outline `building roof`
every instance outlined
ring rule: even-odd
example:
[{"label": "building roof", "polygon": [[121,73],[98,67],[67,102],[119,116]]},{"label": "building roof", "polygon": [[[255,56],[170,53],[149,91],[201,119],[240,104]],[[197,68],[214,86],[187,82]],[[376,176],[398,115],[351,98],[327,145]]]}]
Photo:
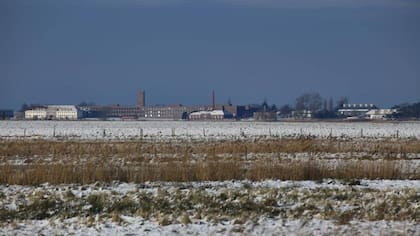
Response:
[{"label": "building roof", "polygon": [[77,111],[77,110],[76,106],[72,105],[49,105],[45,107],[36,106],[38,107],[33,107],[26,111],[41,110],[48,110],[65,111]]},{"label": "building roof", "polygon": [[343,103],[342,108],[353,109],[376,109],[376,106],[373,104],[344,104]]},{"label": "building roof", "polygon": [[231,113],[228,112],[223,110],[213,110],[211,111],[201,111],[193,112],[189,115],[209,115],[214,116],[218,115],[223,116]]},{"label": "building roof", "polygon": [[76,107],[73,105],[48,105],[48,109],[53,109],[59,111],[77,111]]},{"label": "building roof", "polygon": [[373,109],[371,110],[365,114],[369,115],[392,115],[390,114],[394,113],[398,111],[395,109]]}]

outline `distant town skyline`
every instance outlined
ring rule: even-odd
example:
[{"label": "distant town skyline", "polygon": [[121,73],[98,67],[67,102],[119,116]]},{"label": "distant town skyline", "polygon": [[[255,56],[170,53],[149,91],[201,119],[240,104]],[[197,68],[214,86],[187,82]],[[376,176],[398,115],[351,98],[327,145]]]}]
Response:
[{"label": "distant town skyline", "polygon": [[325,98],[349,97],[351,103],[371,103],[386,107],[405,102],[420,102],[420,31],[417,26],[420,21],[420,2],[410,0],[378,0],[310,1],[306,0],[252,1],[220,0],[215,1],[161,0],[157,1],[145,0],[102,1],[0,0],[0,108],[19,109],[23,103],[56,104],[77,104],[83,101],[104,104],[136,105],[137,101],[137,90],[144,89],[147,94],[147,104],[211,104],[211,91],[216,91],[216,103],[226,103],[229,99],[235,104],[262,103],[265,98],[271,105],[295,104],[295,98],[306,92],[318,92]]}]

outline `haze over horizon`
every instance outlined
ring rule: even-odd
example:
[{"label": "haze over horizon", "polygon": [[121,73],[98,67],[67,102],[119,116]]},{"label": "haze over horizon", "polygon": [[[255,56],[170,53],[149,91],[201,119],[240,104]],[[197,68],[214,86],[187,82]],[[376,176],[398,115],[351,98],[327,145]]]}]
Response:
[{"label": "haze over horizon", "polygon": [[18,109],[24,103],[57,104],[77,104],[83,101],[104,104],[135,105],[138,88],[146,90],[148,104],[209,104],[212,89],[216,91],[216,102],[221,103],[231,100],[235,104],[261,103],[265,99],[271,104],[294,104],[295,98],[306,92],[319,92],[324,98],[347,96],[352,103],[373,103],[383,107],[390,106],[404,102],[420,102],[420,2],[411,0],[348,0],[338,1],[280,0],[246,1],[232,0],[203,1],[181,0],[128,0],[116,1],[78,0],[68,1],[38,0],[0,0],[0,108]]}]

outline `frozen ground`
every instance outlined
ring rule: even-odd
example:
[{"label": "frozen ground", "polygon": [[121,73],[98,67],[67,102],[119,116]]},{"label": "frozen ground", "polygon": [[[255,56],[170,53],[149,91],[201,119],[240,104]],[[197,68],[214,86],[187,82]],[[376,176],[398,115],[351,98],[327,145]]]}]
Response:
[{"label": "frozen ground", "polygon": [[169,182],[156,182],[141,184],[132,184],[115,182],[110,184],[99,183],[88,185],[51,185],[45,184],[37,186],[0,185],[0,235],[30,235],[37,234],[48,235],[65,234],[90,235],[244,235],[420,235],[419,213],[420,181],[364,180],[353,182],[326,180],[321,182],[305,181],[285,181],[267,180],[258,182],[242,181],[173,183]]},{"label": "frozen ground", "polygon": [[[420,180],[341,180],[327,179],[322,181],[282,181],[278,180],[201,182],[149,182],[136,184],[119,182],[86,184],[62,184],[58,185],[44,184],[31,186],[15,185],[0,185],[0,235],[182,235],[420,235]],[[246,163],[265,159],[269,163],[282,159],[289,166],[288,160],[305,161],[314,159],[333,167],[341,161],[354,160],[368,163],[390,161],[401,168],[398,169],[414,175],[419,169],[419,155],[415,139],[420,138],[420,122],[384,123],[346,123],[307,122],[298,123],[219,122],[85,121],[0,121],[0,139],[12,139],[4,143],[0,164],[6,170],[17,167],[16,176],[25,175],[21,168],[61,163],[79,168],[87,163],[101,163],[106,161],[106,166],[131,166],[140,165],[145,161],[163,161],[183,159],[184,149],[176,149],[178,142],[166,142],[166,140],[200,140],[207,145],[207,140],[223,140],[250,139],[249,145],[258,139],[283,137],[294,138],[301,136],[353,138],[348,144],[357,147],[368,141],[370,145],[365,146],[377,151],[360,149],[338,152],[311,151],[283,152],[238,152],[222,151],[215,156],[220,160],[233,159]],[[171,143],[158,153],[147,149],[149,143],[154,145],[160,142],[144,142],[143,149],[129,149],[138,142],[103,142],[103,149],[99,142],[42,142],[18,142],[13,139],[96,140],[164,140],[160,144]],[[70,155],[64,147],[62,153],[49,149],[51,143],[63,143],[72,150],[77,146],[82,151],[97,150],[92,154],[80,155],[76,152]],[[208,154],[191,152],[191,162],[206,160]],[[324,144],[327,139],[317,140]],[[347,150],[338,144],[340,150]],[[383,141],[391,141],[386,146]]]},{"label": "frozen ground", "polygon": [[58,220],[51,221],[47,220],[17,222],[12,226],[0,229],[0,233],[7,235],[116,235],[259,235],[288,235],[292,236],[297,235],[375,235],[379,236],[404,235],[419,235],[420,229],[418,222],[412,221],[398,221],[394,222],[380,221],[371,221],[365,222],[357,221],[353,221],[346,225],[337,225],[333,221],[323,220],[293,220],[271,219],[261,219],[256,222],[247,222],[241,225],[230,222],[225,222],[213,224],[201,221],[196,221],[187,225],[179,223],[165,226],[160,225],[156,222],[137,218],[121,216],[123,222],[117,223],[109,219],[101,222],[87,223],[82,223],[80,218],[73,218],[62,221]]},{"label": "frozen ground", "polygon": [[51,138],[84,139],[137,139],[141,138],[148,139],[169,139],[173,138],[180,139],[228,139],[264,137],[298,137],[302,135],[306,136],[325,137],[345,137],[354,138],[358,137],[375,138],[401,137],[404,138],[420,138],[420,122],[397,122],[393,123],[355,122],[264,122],[196,122],[174,121],[60,121],[0,121],[0,138]]}]

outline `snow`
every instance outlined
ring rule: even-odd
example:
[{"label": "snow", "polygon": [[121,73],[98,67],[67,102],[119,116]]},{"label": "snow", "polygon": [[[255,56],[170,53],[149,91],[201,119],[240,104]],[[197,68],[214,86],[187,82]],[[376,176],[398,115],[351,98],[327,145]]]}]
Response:
[{"label": "snow", "polygon": [[[104,183],[51,185],[47,183],[34,186],[0,185],[0,219],[4,212],[13,211],[18,212],[36,199],[53,199],[71,204],[81,204],[80,213],[75,217],[56,216],[40,220],[24,219],[0,220],[0,230],[0,235],[32,235],[36,234],[51,235],[61,234],[94,235],[242,235],[319,235],[325,234],[342,235],[419,235],[420,227],[417,219],[378,220],[354,219],[344,224],[339,224],[335,221],[319,215],[311,215],[310,207],[315,206],[323,209],[329,203],[334,203],[335,211],[344,212],[353,210],[362,201],[364,209],[375,209],[387,199],[406,201],[402,194],[409,199],[418,199],[420,188],[420,180],[364,180],[349,182],[332,179],[326,179],[322,181],[286,181],[274,180],[254,181],[170,182],[125,183],[121,182]],[[275,138],[285,137],[295,138],[305,134],[318,138],[334,137],[339,138],[375,139],[388,138],[420,138],[420,122],[377,123],[317,122],[194,122],[172,121],[0,121],[0,139],[39,139],[102,140],[211,140]],[[273,194],[278,204],[277,208],[283,210],[304,208],[301,218],[260,215],[239,223],[233,217],[215,221],[205,217],[201,219],[191,217],[191,224],[182,224],[178,214],[167,226],[160,223],[157,215],[147,218],[137,214],[129,215],[120,212],[116,221],[110,215],[98,214],[93,217],[88,216],[92,205],[87,204],[87,198],[93,194],[107,194],[110,201],[127,197],[138,203],[140,194],[150,194],[151,198],[163,197],[170,202],[174,202],[173,196],[178,192],[182,193],[177,196],[184,197],[195,191],[203,191],[218,203],[224,204],[216,198],[223,194],[238,193],[249,197],[255,203],[262,203]],[[303,159],[316,158],[334,165],[338,161],[347,157],[349,153],[247,153],[247,159],[275,158]],[[52,156],[23,157],[17,156],[4,158],[4,163],[18,165],[28,165],[27,158],[33,158],[37,164],[51,163],[55,161]],[[419,153],[409,153],[400,167],[411,173],[417,171],[420,165]],[[345,193],[356,198],[341,201],[333,198],[313,200],[317,194],[321,195],[325,191],[334,194]],[[418,202],[409,201],[395,203],[404,205],[400,211],[419,211]],[[243,199],[233,197],[225,200],[240,206]],[[367,155],[363,152],[351,154],[355,159]],[[74,195],[74,200],[68,200],[65,195],[70,193]],[[374,154],[372,159],[382,159],[381,155]],[[194,207],[205,208],[201,202]],[[295,194],[298,200],[287,198]],[[197,209],[189,209],[188,215]],[[353,191],[360,195],[352,195]]]},{"label": "snow", "polygon": [[[96,214],[91,218],[82,215],[74,217],[65,218],[55,217],[39,220],[16,220],[5,222],[0,222],[0,235],[31,235],[35,234],[50,235],[74,234],[79,235],[217,235],[317,235],[327,234],[348,235],[393,235],[397,234],[410,235],[416,235],[420,230],[420,225],[414,220],[401,220],[397,221],[383,220],[352,220],[345,224],[338,224],[333,220],[324,219],[318,216],[304,217],[300,219],[262,216],[242,222],[227,218],[218,222],[214,222],[205,218],[199,219],[191,218],[191,223],[185,225],[178,220],[173,221],[168,225],[162,225],[154,217],[146,219],[140,216],[132,216],[120,214],[117,221],[105,216]],[[190,191],[204,189],[213,196],[217,196],[222,192],[227,190],[232,191],[246,192],[248,187],[255,190],[251,195],[262,200],[264,196],[264,189],[285,189],[285,190],[299,193],[300,200],[289,205],[280,206],[294,208],[307,204],[303,200],[311,196],[312,191],[325,191],[321,189],[331,189],[339,193],[343,191],[353,192],[366,190],[365,200],[377,196],[388,197],[394,199],[401,194],[407,194],[402,191],[407,190],[418,194],[420,190],[420,180],[361,180],[359,185],[350,185],[344,181],[326,179],[321,182],[307,181],[291,181],[269,180],[256,182],[250,181],[192,182],[177,183],[173,182],[152,182],[141,184],[114,182],[109,184],[97,183],[86,185],[68,184],[56,185],[44,184],[36,186],[0,185],[0,190],[4,195],[0,200],[0,206],[17,210],[20,201],[29,201],[36,195],[42,193],[44,199],[51,195],[60,196],[70,189],[79,198],[88,196],[95,193],[112,193],[114,198],[123,197],[140,192],[147,192],[155,195],[163,189],[169,199],[177,190]],[[358,205],[359,199],[353,199],[348,202],[344,201],[339,205],[340,211],[350,210]],[[376,199],[370,204],[380,204],[384,200]],[[81,210],[88,210],[90,206],[86,204],[87,208]],[[318,202],[321,206],[326,203]],[[287,195],[283,195],[282,200]]]},{"label": "snow", "polygon": [[218,122],[198,122],[176,121],[0,121],[0,138],[53,138],[76,139],[110,139],[117,140],[140,139],[208,139],[240,139],[266,137],[287,137],[312,136],[322,138],[328,137],[351,138],[356,138],[360,137],[369,138],[390,138],[394,137],[407,138],[420,138],[420,122],[387,122],[383,123],[363,122],[238,122],[234,121]]},{"label": "snow", "polygon": [[148,221],[141,218],[128,219],[130,217],[122,217],[125,221],[119,224],[111,221],[98,223],[91,226],[81,224],[77,218],[73,218],[62,221],[54,221],[42,220],[26,221],[15,226],[8,226],[0,230],[1,235],[33,235],[34,233],[42,235],[117,235],[221,235],[316,235],[330,234],[341,235],[416,235],[420,232],[420,226],[414,222],[409,221],[395,222],[380,221],[366,222],[361,222],[357,221],[351,222],[347,225],[337,225],[331,221],[312,219],[314,220],[297,220],[261,219],[257,222],[247,222],[242,225],[234,224],[231,222],[226,222],[215,224],[200,221],[196,221],[191,224],[186,225],[182,224],[175,224],[166,226],[162,226],[155,222]]}]

